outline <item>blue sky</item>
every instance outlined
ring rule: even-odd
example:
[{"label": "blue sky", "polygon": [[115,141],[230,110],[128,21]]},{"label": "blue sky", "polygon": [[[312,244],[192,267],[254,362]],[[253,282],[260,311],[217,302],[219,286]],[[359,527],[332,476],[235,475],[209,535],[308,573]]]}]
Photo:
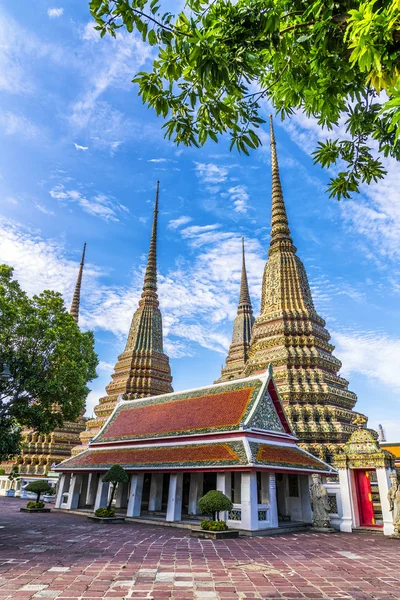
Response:
[{"label": "blue sky", "polygon": [[[40,0],[31,3],[8,3],[0,9],[0,261],[12,265],[23,287],[31,294],[46,288],[59,290],[70,304],[84,240],[88,243],[82,293],[81,326],[95,331],[97,351],[101,361],[88,403],[88,415],[103,392],[118,354],[122,351],[132,315],[137,306],[149,240],[155,183],[160,178],[159,257],[159,293],[164,322],[165,348],[170,357],[175,390],[205,385],[218,377],[228,347],[238,298],[240,271],[240,237],[245,235],[250,287],[256,316],[259,309],[261,278],[269,244],[270,198],[270,161],[267,129],[263,134],[264,147],[247,158],[230,152],[228,140],[199,149],[177,148],[163,138],[162,121],[143,106],[131,81],[136,72],[150,64],[150,50],[133,36],[120,33],[117,40],[99,39],[92,27],[86,2],[75,0],[57,3]],[[329,199],[325,191],[329,175],[314,165],[310,155],[317,141],[326,137],[314,120],[297,115],[289,122],[275,124],[283,188],[294,240],[308,273],[317,310],[326,321],[351,390],[358,394],[357,409],[367,414],[373,427],[382,422],[389,440],[400,440],[400,178],[398,165],[387,161],[388,176],[384,182],[364,189],[361,195],[340,203]]]}]

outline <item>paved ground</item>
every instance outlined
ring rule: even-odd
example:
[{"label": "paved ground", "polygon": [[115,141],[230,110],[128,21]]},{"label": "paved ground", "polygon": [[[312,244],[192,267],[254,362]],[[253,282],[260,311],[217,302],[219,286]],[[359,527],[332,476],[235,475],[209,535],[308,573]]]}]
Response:
[{"label": "paved ground", "polygon": [[400,542],[371,534],[328,534],[307,533],[283,536],[220,541],[191,539],[185,530],[129,523],[118,525],[101,525],[89,522],[84,517],[62,513],[38,514],[20,514],[19,509],[26,502],[10,498],[0,498],[0,599],[58,598],[63,600],[94,599],[168,599],[225,600],[242,598],[295,599],[400,599]]}]

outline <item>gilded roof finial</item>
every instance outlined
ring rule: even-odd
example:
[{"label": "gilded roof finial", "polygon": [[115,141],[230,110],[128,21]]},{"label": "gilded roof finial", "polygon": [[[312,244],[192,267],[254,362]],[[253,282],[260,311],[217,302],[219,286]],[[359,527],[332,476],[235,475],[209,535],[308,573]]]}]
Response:
[{"label": "gilded roof finial", "polygon": [[80,298],[83,269],[85,257],[86,247],[86,241],[83,246],[83,250],[77,280],[73,297],[70,309],[70,314],[78,324],[79,320]]},{"label": "gilded roof finial", "polygon": [[157,227],[158,213],[159,191],[159,181],[156,182],[156,193],[152,229],[149,252],[144,281],[142,297],[143,298],[151,296],[157,298]]},{"label": "gilded roof finial", "polygon": [[270,134],[271,154],[272,176],[272,207],[271,224],[272,228],[271,233],[271,240],[270,244],[271,248],[283,240],[287,240],[294,249],[292,242],[284,200],[282,190],[279,172],[279,168],[276,149],[276,144],[274,132],[272,115],[270,115]]},{"label": "gilded roof finial", "polygon": [[251,301],[249,292],[247,276],[245,258],[244,237],[242,237],[242,262],[241,283],[240,290],[239,305],[246,304],[251,305]]}]

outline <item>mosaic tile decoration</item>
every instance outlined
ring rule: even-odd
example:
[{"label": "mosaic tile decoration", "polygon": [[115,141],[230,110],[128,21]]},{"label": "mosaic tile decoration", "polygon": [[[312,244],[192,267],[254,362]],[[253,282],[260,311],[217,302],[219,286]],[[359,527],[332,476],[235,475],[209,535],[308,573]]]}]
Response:
[{"label": "mosaic tile decoration", "polygon": [[68,469],[107,469],[114,464],[119,464],[127,469],[131,469],[147,467],[164,467],[215,466],[244,465],[248,462],[243,442],[232,442],[230,443],[186,445],[163,447],[121,449],[89,450],[64,462],[62,466]]},{"label": "mosaic tile decoration", "polygon": [[158,437],[175,436],[180,434],[203,433],[214,431],[227,431],[237,429],[251,411],[263,383],[261,380],[256,379],[239,383],[233,382],[224,386],[214,386],[206,389],[165,396],[155,397],[127,405],[121,404],[110,421],[96,439],[94,443],[126,439],[146,439]]},{"label": "mosaic tile decoration", "polygon": [[263,396],[259,403],[255,412],[248,424],[248,426],[265,430],[273,431],[284,432],[283,426],[276,412],[271,398],[270,397],[267,389],[265,389]]},{"label": "mosaic tile decoration", "polygon": [[283,467],[311,471],[335,472],[334,470],[316,458],[307,454],[297,447],[282,446],[267,444],[258,444],[250,441],[250,448],[256,463],[270,466]]}]

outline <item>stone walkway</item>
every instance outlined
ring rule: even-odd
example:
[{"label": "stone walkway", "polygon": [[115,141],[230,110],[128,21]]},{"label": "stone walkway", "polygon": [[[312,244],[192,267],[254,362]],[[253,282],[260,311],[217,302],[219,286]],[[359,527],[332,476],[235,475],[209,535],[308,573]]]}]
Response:
[{"label": "stone walkway", "polygon": [[18,511],[26,502],[10,498],[0,498],[0,600],[40,598],[78,600],[106,598],[110,600],[141,599],[228,600],[242,598],[293,599],[400,599],[400,542],[371,534],[327,534],[307,533],[283,536],[220,541],[191,539],[186,530],[129,523],[118,525],[100,525],[89,522],[84,517],[62,513],[25,514]]}]

